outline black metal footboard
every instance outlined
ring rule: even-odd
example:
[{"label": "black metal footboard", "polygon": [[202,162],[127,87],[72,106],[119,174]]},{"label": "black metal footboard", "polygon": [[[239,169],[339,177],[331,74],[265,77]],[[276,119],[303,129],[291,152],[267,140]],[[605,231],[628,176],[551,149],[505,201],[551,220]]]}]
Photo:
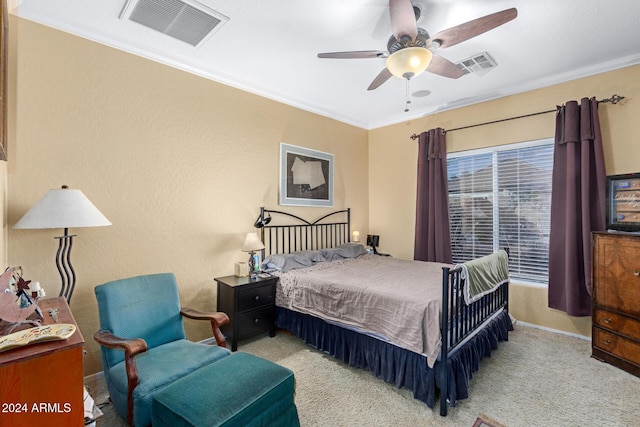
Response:
[{"label": "black metal footboard", "polygon": [[508,282],[501,285],[494,291],[467,305],[464,298],[464,280],[461,276],[462,267],[455,268],[443,267],[442,308],[441,334],[442,340],[440,359],[442,366],[440,370],[440,415],[447,416],[448,402],[449,371],[447,367],[447,361],[451,354],[464,344],[465,340],[479,330],[499,312],[503,310],[508,312]]}]

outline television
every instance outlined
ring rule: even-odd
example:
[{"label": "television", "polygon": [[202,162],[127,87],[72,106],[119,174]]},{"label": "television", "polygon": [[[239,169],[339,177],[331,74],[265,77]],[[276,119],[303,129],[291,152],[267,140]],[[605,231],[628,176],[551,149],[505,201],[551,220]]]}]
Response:
[{"label": "television", "polygon": [[640,232],[640,173],[624,174],[607,176],[606,195],[607,193],[607,210],[606,214],[607,224],[607,229],[619,231],[636,232]]}]

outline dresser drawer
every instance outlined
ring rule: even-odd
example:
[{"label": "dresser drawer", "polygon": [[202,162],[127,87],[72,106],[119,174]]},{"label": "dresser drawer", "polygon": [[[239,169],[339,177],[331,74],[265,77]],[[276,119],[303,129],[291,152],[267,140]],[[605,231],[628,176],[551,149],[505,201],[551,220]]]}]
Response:
[{"label": "dresser drawer", "polygon": [[607,329],[640,341],[640,321],[604,310],[594,309],[593,323],[605,329]]},{"label": "dresser drawer", "polygon": [[265,306],[274,304],[274,285],[272,284],[263,286],[250,288],[251,289],[241,289],[238,296],[238,310],[241,311],[249,310]]},{"label": "dresser drawer", "polygon": [[640,343],[638,343],[602,329],[595,327],[593,330],[593,344],[594,346],[636,365],[640,366]]},{"label": "dresser drawer", "polygon": [[274,306],[268,307],[253,311],[242,313],[238,316],[239,328],[239,339],[251,336],[269,330],[273,325],[275,319],[274,314]]}]

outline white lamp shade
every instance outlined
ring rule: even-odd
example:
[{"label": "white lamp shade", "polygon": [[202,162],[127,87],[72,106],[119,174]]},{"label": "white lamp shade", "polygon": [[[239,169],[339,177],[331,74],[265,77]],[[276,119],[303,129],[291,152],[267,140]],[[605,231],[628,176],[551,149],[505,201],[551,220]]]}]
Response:
[{"label": "white lamp shade", "polygon": [[247,252],[252,252],[264,249],[264,245],[258,236],[256,232],[250,232],[252,233],[247,233],[246,237],[242,246],[242,251]]},{"label": "white lamp shade", "polygon": [[43,198],[39,201],[15,224],[13,228],[18,229],[42,229],[88,227],[108,226],[112,224],[93,204],[80,190],[67,188],[63,187],[62,189],[53,189],[48,191]]},{"label": "white lamp shade", "polygon": [[387,69],[396,77],[410,79],[423,73],[429,65],[432,58],[432,54],[430,50],[422,47],[408,47],[399,50],[393,53],[387,58],[386,65]]}]

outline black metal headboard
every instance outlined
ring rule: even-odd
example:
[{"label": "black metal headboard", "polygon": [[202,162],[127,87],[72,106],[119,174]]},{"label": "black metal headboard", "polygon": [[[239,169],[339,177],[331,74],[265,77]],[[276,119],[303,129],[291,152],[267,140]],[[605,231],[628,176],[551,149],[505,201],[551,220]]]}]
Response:
[{"label": "black metal headboard", "polygon": [[[266,248],[262,251],[262,260],[266,255],[280,253],[289,253],[302,250],[315,250],[329,248],[345,243],[350,242],[350,208],[337,211],[327,214],[312,222],[306,220],[292,214],[280,211],[261,208],[259,217],[253,226],[261,230],[261,239]],[[293,223],[279,224],[270,225],[272,218],[272,214],[288,217],[287,222],[295,220]],[[341,221],[338,219],[347,217]]]}]

